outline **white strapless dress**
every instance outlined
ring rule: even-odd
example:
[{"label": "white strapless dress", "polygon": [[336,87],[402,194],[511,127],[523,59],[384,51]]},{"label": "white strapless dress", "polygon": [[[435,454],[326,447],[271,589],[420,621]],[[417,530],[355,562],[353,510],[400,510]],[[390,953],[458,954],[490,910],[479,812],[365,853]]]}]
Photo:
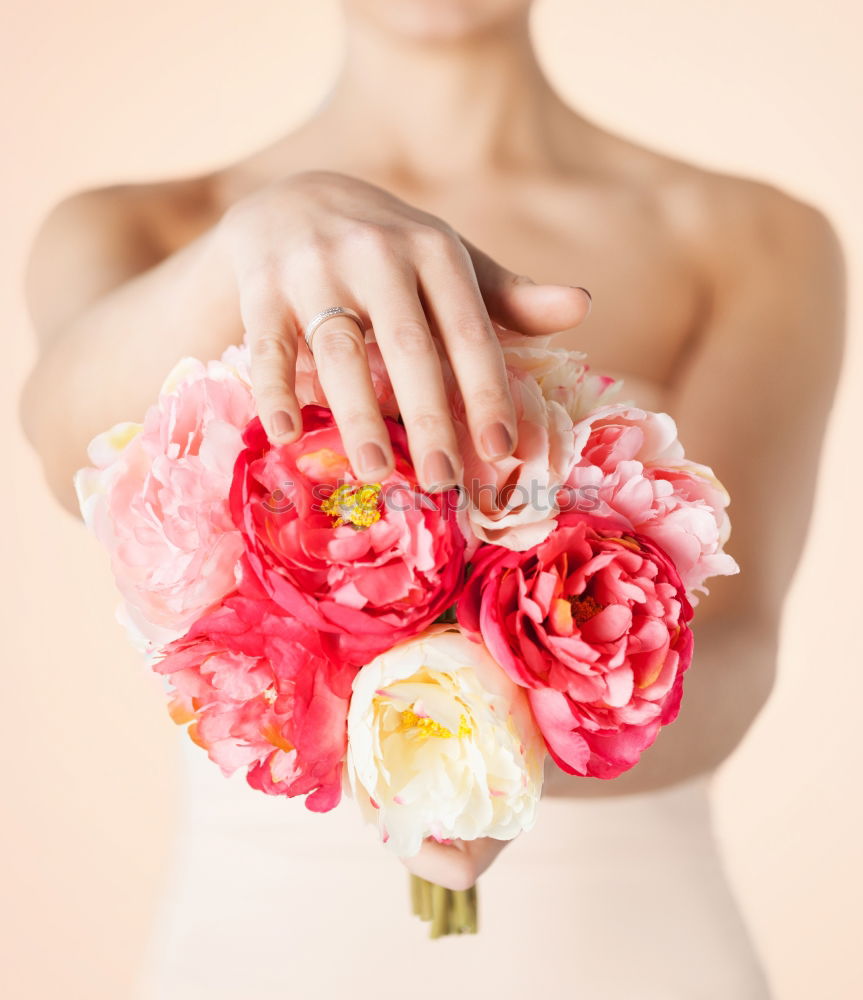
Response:
[{"label": "white strapless dress", "polygon": [[136,1000],[400,1000],[564,998],[568,1000],[764,1000],[769,997],[766,980],[724,875],[712,830],[708,778],[695,779],[662,791],[609,799],[543,798],[536,827],[510,844],[480,880],[480,934],[429,940],[428,926],[410,913],[407,872],[362,822],[350,799],[328,815],[312,814],[300,803],[251,791],[240,774],[228,780],[189,739],[182,738],[186,788],[182,826]]}]

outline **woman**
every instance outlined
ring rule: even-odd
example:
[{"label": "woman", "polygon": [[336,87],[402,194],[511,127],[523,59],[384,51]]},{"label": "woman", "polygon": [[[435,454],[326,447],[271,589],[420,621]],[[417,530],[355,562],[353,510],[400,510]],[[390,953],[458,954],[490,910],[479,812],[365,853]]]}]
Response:
[{"label": "woman", "polygon": [[[428,489],[445,489],[460,478],[460,460],[442,389],[435,340],[448,356],[463,391],[475,443],[490,460],[514,447],[513,417],[492,322],[588,351],[593,368],[624,378],[629,398],[674,415],[689,453],[713,467],[734,498],[732,551],[744,572],[716,583],[698,611],[696,666],[688,676],[683,712],[631,772],[613,781],[578,780],[550,765],[537,829],[507,846],[491,840],[448,846],[429,843],[406,867],[451,887],[472,884],[483,871],[480,936],[429,943],[404,912],[404,874],[343,808],[323,819],[225,780],[197,752],[190,757],[189,816],[141,997],[317,996],[350,989],[352,996],[438,995],[454,985],[508,998],[528,990],[593,998],[766,997],[765,980],[725,881],[712,834],[707,794],[710,776],[743,737],[773,685],[780,608],[804,541],[822,438],[841,358],[844,297],[842,258],[834,233],[819,211],[768,185],[702,170],[610,134],[559,100],[538,66],[528,33],[530,0],[343,0],[347,29],[346,63],[326,103],[302,127],[243,160],[194,179],[84,191],[57,205],[37,235],[27,271],[28,299],[42,350],[23,397],[22,420],[58,499],[75,511],[71,480],[91,436],[111,423],[141,415],[179,355],[215,356],[247,332],[253,349],[255,394],[271,439],[290,442],[300,427],[292,386],[298,339],[322,309],[342,305],[374,328],[404,416],[415,464]],[[369,480],[386,474],[393,456],[373,395],[359,326],[341,314],[318,326],[312,343],[315,362],[354,466]]]}]

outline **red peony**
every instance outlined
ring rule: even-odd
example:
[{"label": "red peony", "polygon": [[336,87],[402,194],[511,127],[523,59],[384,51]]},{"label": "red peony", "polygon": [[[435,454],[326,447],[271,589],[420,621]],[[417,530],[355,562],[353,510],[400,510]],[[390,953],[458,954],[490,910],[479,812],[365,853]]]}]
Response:
[{"label": "red peony", "polygon": [[360,666],[400,641],[418,634],[457,598],[464,577],[465,541],[451,500],[455,493],[428,495],[420,490],[410,461],[404,427],[390,419],[386,419],[396,459],[395,471],[381,484],[367,484],[355,478],[343,450],[340,434],[329,410],[314,405],[302,408],[304,433],[291,445],[271,447],[258,418],[249,423],[244,434],[245,447],[236,462],[230,500],[232,515],[246,542],[240,590],[251,595],[265,593],[287,614],[332,638],[339,657]]},{"label": "red peony", "polygon": [[623,531],[615,522],[578,513],[563,513],[549,538],[525,552],[484,545],[473,559],[473,571],[457,608],[460,624],[479,636],[514,681],[526,687],[533,712],[555,762],[568,773],[612,778],[633,766],[663,726],[675,720],[682,694],[683,675],[692,660],[692,634],[687,624],[693,613],[674,565],[661,548],[639,535]]},{"label": "red peony", "polygon": [[191,722],[189,734],[228,775],[245,766],[249,785],[273,795],[306,796],[306,806],[313,811],[326,811],[339,804],[347,735],[347,710],[356,669],[332,659],[325,639],[295,619],[285,616],[273,602],[235,595],[199,620],[184,637],[168,645],[163,659],[153,665],[156,671],[168,677],[176,692],[172,711],[177,722]]}]

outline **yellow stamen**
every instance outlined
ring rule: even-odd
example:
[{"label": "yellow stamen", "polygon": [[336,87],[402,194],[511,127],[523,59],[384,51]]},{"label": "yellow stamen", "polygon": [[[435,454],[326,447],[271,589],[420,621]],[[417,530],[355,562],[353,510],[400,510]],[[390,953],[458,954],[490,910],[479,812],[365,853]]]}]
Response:
[{"label": "yellow stamen", "polygon": [[468,736],[472,734],[472,729],[469,725],[465,716],[461,714],[460,718],[459,727],[456,737],[460,738]]},{"label": "yellow stamen", "polygon": [[344,484],[336,488],[321,504],[322,511],[335,518],[334,527],[349,524],[358,529],[368,528],[380,519],[381,487],[379,483],[358,485]]},{"label": "yellow stamen", "polygon": [[[454,735],[451,730],[429,717],[418,716],[412,709],[406,709],[399,713],[399,732],[417,730],[417,734],[420,739],[424,740],[430,737],[450,738]],[[469,736],[472,732],[465,715],[461,714],[458,731],[456,735],[458,738]]]}]

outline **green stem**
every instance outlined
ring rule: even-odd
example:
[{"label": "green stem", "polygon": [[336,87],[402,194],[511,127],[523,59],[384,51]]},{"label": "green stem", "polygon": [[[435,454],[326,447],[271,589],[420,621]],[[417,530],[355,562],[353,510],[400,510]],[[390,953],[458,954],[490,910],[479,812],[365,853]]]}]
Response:
[{"label": "green stem", "polygon": [[468,892],[464,890],[452,892],[452,914],[451,923],[453,930],[457,933],[462,933],[466,932],[470,924],[469,903]]},{"label": "green stem", "polygon": [[410,875],[410,890],[412,910],[421,919],[431,923],[430,938],[436,938],[450,934],[478,933],[478,911],[476,886],[460,891],[450,890],[414,875]]},{"label": "green stem", "polygon": [[432,919],[430,933],[430,938],[436,938],[448,934],[450,929],[449,924],[449,890],[442,886],[433,883],[431,887],[432,905]]},{"label": "green stem", "polygon": [[432,905],[431,884],[427,880],[421,879],[420,918],[425,921],[431,920],[432,916]]},{"label": "green stem", "polygon": [[468,900],[468,909],[469,921],[466,933],[478,933],[478,911],[477,886],[473,885],[467,892]]},{"label": "green stem", "polygon": [[410,874],[410,891],[412,911],[414,915],[420,915],[421,911],[421,905],[422,891],[421,880],[417,875]]}]

